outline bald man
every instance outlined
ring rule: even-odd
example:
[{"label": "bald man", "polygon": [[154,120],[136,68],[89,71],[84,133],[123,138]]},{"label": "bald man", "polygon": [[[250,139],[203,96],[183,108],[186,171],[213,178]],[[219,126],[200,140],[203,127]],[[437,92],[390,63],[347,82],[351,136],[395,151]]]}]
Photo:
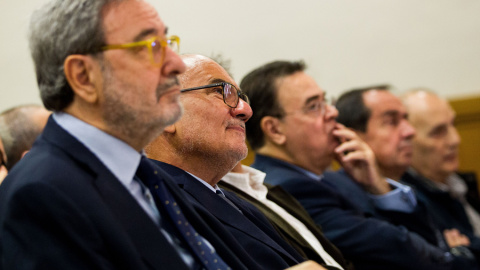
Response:
[{"label": "bald man", "polygon": [[29,151],[37,137],[38,137],[43,130],[51,113],[42,106],[38,105],[22,105],[11,108],[5,111],[0,114],[0,138],[3,142],[6,156],[7,156],[6,169],[9,170]]},{"label": "bald man", "polygon": [[416,188],[418,196],[428,202],[429,209],[440,229],[457,229],[471,240],[470,247],[480,253],[480,241],[478,237],[480,230],[480,215],[468,202],[465,196],[467,189],[465,182],[455,173],[459,165],[458,149],[461,139],[454,125],[455,113],[447,101],[427,89],[413,89],[403,96],[403,100],[409,115],[409,120],[416,130],[416,135],[413,140],[413,152],[411,168],[407,172],[402,179]]},{"label": "bald man", "polygon": [[245,143],[245,123],[252,115],[248,99],[240,90],[238,86],[228,73],[218,64],[207,57],[196,55],[186,55],[182,57],[187,67],[186,72],[179,77],[183,88],[180,100],[184,108],[184,114],[178,122],[170,126],[145,149],[148,157],[175,179],[197,211],[217,233],[236,253],[250,269],[282,269],[302,263],[304,259],[276,233],[262,213],[250,204],[240,199],[233,194],[219,189],[217,184],[247,153],[247,147]]}]

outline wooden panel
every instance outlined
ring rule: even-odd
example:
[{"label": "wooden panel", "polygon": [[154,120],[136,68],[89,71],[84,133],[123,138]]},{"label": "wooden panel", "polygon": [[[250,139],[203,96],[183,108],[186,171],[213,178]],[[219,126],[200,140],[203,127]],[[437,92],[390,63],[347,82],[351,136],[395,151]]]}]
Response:
[{"label": "wooden panel", "polygon": [[247,142],[248,149],[248,153],[247,157],[243,160],[240,162],[245,165],[249,165],[253,163],[255,154],[253,150],[250,147],[249,143]]},{"label": "wooden panel", "polygon": [[457,114],[455,125],[459,133],[462,140],[460,147],[460,171],[466,171],[475,172],[478,180],[480,180],[480,96],[475,96],[466,98],[450,100],[450,103],[456,112]]}]

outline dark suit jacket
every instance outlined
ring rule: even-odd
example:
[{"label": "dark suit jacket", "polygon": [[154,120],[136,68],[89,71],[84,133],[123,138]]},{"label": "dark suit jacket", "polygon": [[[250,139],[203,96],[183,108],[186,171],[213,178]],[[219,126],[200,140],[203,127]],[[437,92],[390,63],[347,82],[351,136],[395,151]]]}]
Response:
[{"label": "dark suit jacket", "polygon": [[[287,222],[270,208],[264,204],[235,186],[220,180],[219,186],[224,189],[233,192],[241,198],[251,203],[261,211],[270,221],[285,240],[299,252],[303,256],[311,260],[314,260],[328,269],[339,269],[335,267],[325,265],[324,261],[321,257],[299,233]],[[267,199],[275,203],[281,207],[304,224],[319,241],[326,252],[346,270],[353,269],[353,265],[347,263],[340,251],[324,236],[319,226],[313,221],[309,215],[297,200],[288,193],[280,186],[273,186],[265,183],[268,189]]]},{"label": "dark suit jacket", "polygon": [[457,199],[452,197],[447,191],[443,191],[436,187],[427,178],[407,172],[402,177],[402,181],[412,186],[417,193],[417,195],[421,201],[425,202],[436,223],[441,230],[456,228],[470,239],[470,249],[480,259],[480,238],[475,235],[462,203]]},{"label": "dark suit jacket", "polygon": [[407,213],[396,211],[384,211],[375,207],[373,201],[365,190],[342,169],[336,172],[325,172],[323,180],[336,187],[335,190],[347,198],[361,209],[365,215],[387,221],[392,224],[405,226],[409,231],[417,233],[430,243],[436,246],[442,247],[445,251],[449,250],[440,230],[435,226],[431,216],[427,210],[425,205],[421,200],[417,200],[417,205],[412,213]]},{"label": "dark suit jacket", "polygon": [[434,270],[445,269],[476,269],[476,266],[470,265],[470,261],[457,261],[457,257],[452,260],[451,255],[425,241],[415,233],[410,233],[404,226],[396,226],[381,220],[367,217],[364,212],[347,198],[340,194],[327,182],[314,180],[308,177],[302,172],[283,161],[257,154],[253,167],[266,173],[266,182],[275,185],[280,185],[289,192],[301,203],[317,224],[321,225],[325,236],[342,251],[346,258],[352,261],[356,269],[430,269]]},{"label": "dark suit jacket", "polygon": [[[184,263],[158,228],[127,190],[103,164],[84,146],[50,118],[43,133],[38,139],[29,153],[13,169],[0,187],[0,256],[2,269],[153,269],[187,269]],[[192,208],[174,183],[165,178],[165,184],[176,199],[189,221],[201,235],[210,241],[224,260],[234,268],[246,269],[240,261],[201,219]]]},{"label": "dark suit jacket", "polygon": [[194,206],[197,211],[222,238],[226,242],[233,246],[238,246],[238,244],[249,253],[248,259],[253,259],[261,269],[283,269],[296,264],[304,260],[296,251],[280,238],[266,218],[253,206],[246,202],[241,200],[232,193],[225,191],[225,196],[233,202],[243,213],[243,214],[236,210],[218,195],[213,192],[189,174],[182,170],[174,166],[158,161],[154,161],[157,165],[171,175],[180,187],[184,190],[187,197]]}]

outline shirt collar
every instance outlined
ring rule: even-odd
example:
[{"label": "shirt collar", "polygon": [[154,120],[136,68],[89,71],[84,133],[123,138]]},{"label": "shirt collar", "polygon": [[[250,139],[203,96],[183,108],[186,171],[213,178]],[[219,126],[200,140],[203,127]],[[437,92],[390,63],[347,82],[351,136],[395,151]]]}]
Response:
[{"label": "shirt collar", "polygon": [[53,119],[70,134],[78,140],[94,154],[120,181],[120,182],[128,187],[134,176],[140,162],[141,154],[124,142],[81,120],[69,114],[61,112],[55,112],[53,115]]},{"label": "shirt collar", "polygon": [[293,164],[283,161],[279,160],[282,162],[287,166],[291,167],[292,169],[296,170],[310,178],[319,181],[321,181],[323,177],[323,174],[321,174],[319,175],[305,169]]},{"label": "shirt collar", "polygon": [[217,185],[213,186],[215,187],[212,186],[208,183],[202,179],[196,176],[189,172],[185,171],[186,172],[208,188],[215,193],[217,192],[215,191],[220,191],[223,195],[223,191],[219,189]]},{"label": "shirt collar", "polygon": [[266,198],[268,190],[263,184],[266,174],[256,169],[243,165],[242,166],[243,173],[230,172],[222,178],[222,180],[238,188],[244,192],[255,197],[256,199],[261,200]]}]

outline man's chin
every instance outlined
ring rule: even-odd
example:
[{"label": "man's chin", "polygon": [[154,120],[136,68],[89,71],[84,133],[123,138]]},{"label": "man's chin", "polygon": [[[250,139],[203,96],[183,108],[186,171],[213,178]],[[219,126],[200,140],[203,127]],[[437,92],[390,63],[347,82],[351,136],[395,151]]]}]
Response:
[{"label": "man's chin", "polygon": [[167,112],[165,112],[165,115],[169,115],[164,119],[164,125],[167,126],[171,125],[175,123],[180,119],[183,114],[184,110],[182,105],[177,103],[175,106],[171,106]]}]

